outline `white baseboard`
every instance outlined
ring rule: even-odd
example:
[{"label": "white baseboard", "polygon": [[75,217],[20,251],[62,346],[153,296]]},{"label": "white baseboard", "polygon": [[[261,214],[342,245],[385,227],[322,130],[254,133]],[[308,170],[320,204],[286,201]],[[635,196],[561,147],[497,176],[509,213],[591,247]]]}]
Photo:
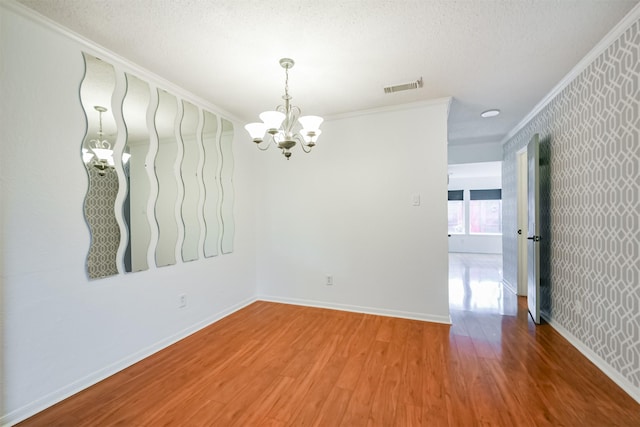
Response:
[{"label": "white baseboard", "polygon": [[204,328],[241,309],[256,301],[254,296],[225,309],[174,334],[122,359],[96,371],[38,399],[7,414],[0,418],[0,426],[12,426],[73,395],[123,370],[165,348]]},{"label": "white baseboard", "polygon": [[597,354],[587,347],[581,341],[562,326],[544,314],[540,316],[561,335],[566,339],[588,359],[593,363],[606,375],[635,400],[640,404],[640,387],[637,387],[619,373]]},{"label": "white baseboard", "polygon": [[324,301],[307,300],[274,296],[260,295],[256,299],[263,301],[303,306],[314,307],[361,313],[400,318],[446,324],[452,324],[450,316],[429,315],[427,314],[385,309],[380,308],[366,307],[344,304],[324,302]]}]

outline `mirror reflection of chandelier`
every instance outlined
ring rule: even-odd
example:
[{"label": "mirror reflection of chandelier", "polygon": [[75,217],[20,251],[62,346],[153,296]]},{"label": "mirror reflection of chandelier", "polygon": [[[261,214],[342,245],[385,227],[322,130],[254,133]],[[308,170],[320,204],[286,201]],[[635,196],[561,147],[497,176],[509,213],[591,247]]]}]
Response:
[{"label": "mirror reflection of chandelier", "polygon": [[[104,176],[108,169],[114,169],[115,165],[113,157],[113,150],[111,149],[111,145],[104,137],[102,122],[102,114],[108,110],[102,106],[94,106],[94,109],[99,113],[99,129],[97,133],[97,138],[91,139],[89,142],[89,148],[83,148],[82,150],[83,160],[85,164],[90,165],[96,168],[100,176]],[[130,154],[126,153],[123,152],[122,159],[125,164],[129,160]]]},{"label": "mirror reflection of chandelier", "polygon": [[[263,122],[249,123],[245,127],[258,148],[263,151],[267,150],[272,143],[282,150],[283,154],[288,160],[292,154],[290,150],[299,142],[305,153],[309,153],[316,144],[318,138],[321,133],[319,127],[324,119],[318,116],[300,116],[301,110],[297,107],[290,104],[291,97],[288,92],[288,70],[294,66],[294,60],[287,58],[283,58],[278,62],[285,70],[285,92],[281,99],[285,101],[284,105],[279,105],[276,110],[263,112],[258,116]],[[260,145],[265,137],[266,133],[267,143],[264,147]]]}]

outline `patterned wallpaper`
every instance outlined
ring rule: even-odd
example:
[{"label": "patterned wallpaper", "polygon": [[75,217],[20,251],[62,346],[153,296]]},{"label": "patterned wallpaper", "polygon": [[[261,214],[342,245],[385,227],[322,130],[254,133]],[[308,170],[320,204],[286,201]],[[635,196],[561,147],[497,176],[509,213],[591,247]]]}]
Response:
[{"label": "patterned wallpaper", "polygon": [[92,242],[89,252],[87,262],[88,273],[90,278],[99,278],[118,274],[116,262],[118,249],[120,241],[120,229],[115,217],[114,205],[118,190],[118,178],[114,169],[107,169],[104,176],[100,176],[96,168],[88,167],[89,177],[91,183],[85,201],[85,216],[91,230]]},{"label": "patterned wallpaper", "polygon": [[548,219],[542,235],[549,236],[550,282],[541,298],[543,312],[578,339],[636,387],[640,387],[640,79],[640,21],[636,21],[610,46],[521,130],[504,145],[503,182],[503,203],[504,233],[503,237],[504,279],[513,285],[517,284],[516,152],[525,146],[534,133],[540,133],[541,143],[549,156],[548,211],[543,213]]}]

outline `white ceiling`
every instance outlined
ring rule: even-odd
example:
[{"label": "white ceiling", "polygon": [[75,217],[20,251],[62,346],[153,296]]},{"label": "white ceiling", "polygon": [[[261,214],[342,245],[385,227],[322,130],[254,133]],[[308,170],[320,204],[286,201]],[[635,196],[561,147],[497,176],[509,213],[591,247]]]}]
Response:
[{"label": "white ceiling", "polygon": [[[449,143],[498,142],[523,119],[542,98],[637,4],[639,0],[394,0],[18,0],[26,5],[77,33],[203,98],[243,120],[254,122],[261,111],[275,108],[280,102],[284,84],[284,71],[277,62],[281,57],[292,57],[297,63],[290,73],[290,90],[294,104],[300,106],[304,114],[330,116],[355,111],[452,96],[454,100],[449,119]],[[424,78],[423,89],[384,95],[382,87],[414,80]],[[490,108],[502,109],[501,116],[483,120],[478,114]]]},{"label": "white ceiling", "polygon": [[472,163],[448,165],[448,175],[452,178],[468,178],[491,177],[496,177],[500,178],[502,174],[502,161],[492,162]]}]

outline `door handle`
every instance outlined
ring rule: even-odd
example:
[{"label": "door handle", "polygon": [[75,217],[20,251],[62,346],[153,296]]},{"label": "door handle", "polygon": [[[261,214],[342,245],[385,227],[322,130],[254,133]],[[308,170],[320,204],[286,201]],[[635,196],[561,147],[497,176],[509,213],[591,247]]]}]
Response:
[{"label": "door handle", "polygon": [[532,241],[537,242],[541,240],[541,237],[539,236],[533,235],[535,236],[527,237],[528,240],[534,240]]}]

